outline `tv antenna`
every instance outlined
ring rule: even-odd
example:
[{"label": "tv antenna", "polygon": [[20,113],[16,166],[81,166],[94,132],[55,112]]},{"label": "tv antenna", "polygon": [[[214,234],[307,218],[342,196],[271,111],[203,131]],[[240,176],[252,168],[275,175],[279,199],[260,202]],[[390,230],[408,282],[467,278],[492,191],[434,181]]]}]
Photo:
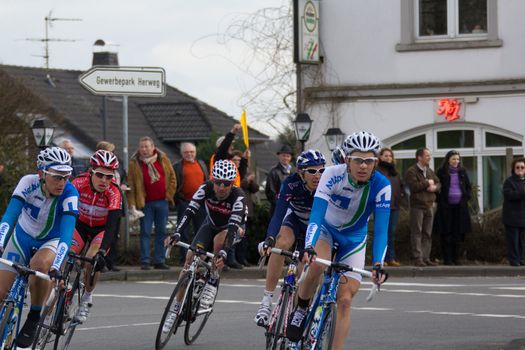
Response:
[{"label": "tv antenna", "polygon": [[45,48],[45,52],[43,56],[39,56],[45,58],[45,66],[46,70],[49,70],[49,42],[53,41],[54,42],[73,42],[78,41],[73,39],[69,39],[49,38],[49,28],[53,28],[53,21],[82,21],[82,19],[76,18],[60,18],[52,16],[52,12],[51,10],[45,18],[45,38],[26,38],[25,40],[29,41],[33,41],[44,42]]}]

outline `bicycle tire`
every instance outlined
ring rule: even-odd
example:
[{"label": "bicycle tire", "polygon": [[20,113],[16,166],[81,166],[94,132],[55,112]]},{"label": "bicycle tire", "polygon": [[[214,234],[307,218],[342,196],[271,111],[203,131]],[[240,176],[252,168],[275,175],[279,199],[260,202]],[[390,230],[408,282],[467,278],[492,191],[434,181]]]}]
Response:
[{"label": "bicycle tire", "polygon": [[[170,298],[166,306],[159,325],[155,342],[155,349],[159,350],[163,349],[168,342],[172,335],[174,335],[179,327],[187,311],[186,300],[192,277],[187,274],[181,278],[174,289]],[[164,334],[162,331],[167,317],[170,312],[176,296],[181,289],[182,288],[186,289],[183,296],[181,308],[177,317],[173,323],[172,327],[170,331]],[[163,339],[163,334],[165,335],[165,339]]]},{"label": "bicycle tire", "polygon": [[[192,344],[198,337],[206,324],[209,317],[212,313],[214,304],[218,293],[220,280],[219,278],[217,281],[217,292],[213,301],[210,307],[210,311],[204,314],[198,315],[198,313],[200,306],[200,299],[202,295],[202,291],[199,295],[193,306],[192,304],[193,286],[192,282],[192,293],[188,295],[188,313],[187,322],[185,327],[184,338],[185,344],[188,345]],[[196,329],[195,333],[192,336],[190,333],[190,329]],[[197,325],[196,323],[199,318],[201,318],[200,322],[201,323]],[[192,327],[193,324],[196,327]]]},{"label": "bicycle tire", "polygon": [[62,326],[64,330],[65,334],[61,337],[62,341],[61,342],[59,338],[55,343],[54,350],[64,350],[68,349],[72,338],[76,328],[80,323],[74,320],[74,317],[77,313],[80,302],[82,291],[81,279],[82,277],[82,272],[77,270],[77,273],[74,279],[69,297],[65,302],[65,306],[63,311]]},{"label": "bicycle tire", "polygon": [[330,307],[326,308],[320,325],[321,329],[320,336],[318,340],[312,350],[328,350],[332,348],[333,339],[336,325],[336,318],[337,312],[335,303],[331,303]]},{"label": "bicycle tire", "polygon": [[[287,286],[281,291],[282,295],[281,302],[279,306],[279,314],[277,318],[275,323],[276,327],[273,327],[272,331],[267,333],[267,337],[271,337],[269,343],[270,347],[266,349],[276,350],[279,349],[284,349],[285,342],[284,327],[284,322],[286,322],[286,312],[289,306],[288,304],[290,299],[291,292]],[[268,345],[268,338],[267,343]]]},{"label": "bicycle tire", "polygon": [[46,345],[54,341],[55,340],[50,338],[53,336],[53,332],[51,330],[53,318],[53,313],[57,300],[56,294],[53,298],[52,302],[47,304],[44,308],[42,313],[41,320],[38,324],[35,339],[32,345],[32,350],[38,349],[43,350],[45,349]]},{"label": "bicycle tire", "polygon": [[[13,335],[13,331],[16,331],[16,325],[10,325],[9,323],[13,316],[14,310],[14,301],[9,301],[4,303],[2,310],[3,313],[0,322],[0,348],[4,349],[8,349],[12,348],[16,336]],[[5,328],[10,327],[7,329]]]}]

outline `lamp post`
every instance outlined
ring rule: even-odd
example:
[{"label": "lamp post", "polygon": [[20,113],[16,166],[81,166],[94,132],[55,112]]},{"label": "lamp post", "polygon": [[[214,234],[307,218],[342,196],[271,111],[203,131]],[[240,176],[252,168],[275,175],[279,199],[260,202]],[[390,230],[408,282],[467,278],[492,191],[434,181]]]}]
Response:
[{"label": "lamp post", "polygon": [[54,125],[47,120],[43,119],[35,119],[31,127],[32,131],[37,147],[43,149],[49,146],[51,143],[55,127]]},{"label": "lamp post", "polygon": [[333,151],[336,147],[341,145],[343,141],[344,137],[344,133],[338,128],[329,128],[324,135],[330,151]]},{"label": "lamp post", "polygon": [[297,139],[301,142],[301,151],[304,151],[304,146],[305,142],[309,139],[312,121],[307,113],[299,113],[294,121],[295,130]]}]

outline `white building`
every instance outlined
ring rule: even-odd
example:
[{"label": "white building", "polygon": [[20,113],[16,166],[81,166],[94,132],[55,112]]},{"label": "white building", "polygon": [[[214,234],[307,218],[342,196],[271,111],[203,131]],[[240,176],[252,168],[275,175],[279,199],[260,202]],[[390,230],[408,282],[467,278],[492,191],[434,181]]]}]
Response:
[{"label": "white building", "polygon": [[[328,150],[322,134],[330,127],[338,127],[346,134],[363,129],[376,134],[386,146],[393,147],[401,171],[414,163],[416,148],[427,146],[433,153],[433,169],[439,168],[446,152],[452,149],[458,150],[473,182],[479,186],[479,201],[482,211],[499,206],[502,200],[501,187],[506,174],[505,152],[507,147],[512,147],[513,155],[523,155],[525,128],[525,0],[373,0],[363,1],[321,0],[319,4],[320,55],[323,63],[316,65],[303,65],[303,108],[314,121],[308,147]],[[454,103],[459,103],[459,110],[454,110]]]}]

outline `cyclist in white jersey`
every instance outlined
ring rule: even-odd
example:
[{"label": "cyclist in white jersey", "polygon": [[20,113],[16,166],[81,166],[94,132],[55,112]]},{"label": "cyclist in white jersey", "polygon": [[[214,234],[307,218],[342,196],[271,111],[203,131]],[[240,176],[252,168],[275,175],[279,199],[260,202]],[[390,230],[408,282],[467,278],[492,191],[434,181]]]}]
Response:
[{"label": "cyclist in white jersey", "polygon": [[[390,211],[391,187],[388,179],[375,170],[380,144],[376,136],[364,131],[348,136],[342,147],[346,157],[345,164],[330,167],[323,173],[316,192],[306,236],[305,249],[312,262],[304,281],[299,287],[297,306],[290,317],[287,330],[287,337],[293,341],[298,341],[301,337],[309,303],[315,291],[324,267],[315,263],[315,256],[330,260],[334,243],[339,244],[335,260],[354,267],[364,268],[369,216],[374,213],[374,237],[373,248],[374,282],[379,285],[387,279],[382,267],[387,244],[387,234]],[[337,316],[332,350],[342,349],[350,325],[350,308],[352,300],[360,287],[361,275],[348,271],[340,281],[337,297]],[[309,261],[305,253],[304,262]]]},{"label": "cyclist in white jersey", "polygon": [[[57,280],[62,278],[60,268],[66,256],[70,246],[78,209],[78,192],[68,180],[72,171],[70,155],[63,149],[56,147],[52,147],[41,151],[37,157],[38,173],[24,176],[17,185],[0,223],[0,251],[3,251],[2,258],[22,264],[29,263],[32,269],[48,274],[51,278]],[[16,343],[19,348],[28,348],[33,342],[43,303],[49,289],[49,282],[38,278],[30,278],[29,287],[31,295],[31,306],[25,323],[19,333]],[[4,265],[0,267],[0,301],[6,296],[16,277],[16,271],[10,267]],[[36,250],[35,255],[31,257],[32,250]]]}]

